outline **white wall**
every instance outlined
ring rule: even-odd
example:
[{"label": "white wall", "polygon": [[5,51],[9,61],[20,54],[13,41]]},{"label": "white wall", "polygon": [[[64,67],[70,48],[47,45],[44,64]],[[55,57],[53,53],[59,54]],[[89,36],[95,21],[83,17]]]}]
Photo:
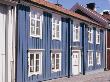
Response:
[{"label": "white wall", "polygon": [[16,12],[15,8],[16,9],[14,6],[13,10],[11,6],[1,5],[0,3],[0,82],[15,82],[15,61],[14,63],[15,59],[15,38],[16,34],[15,36],[16,22]]},{"label": "white wall", "polygon": [[0,4],[0,82],[5,82],[5,54],[6,56],[5,51],[5,26],[6,16],[4,12],[6,10],[4,9],[3,8]]}]

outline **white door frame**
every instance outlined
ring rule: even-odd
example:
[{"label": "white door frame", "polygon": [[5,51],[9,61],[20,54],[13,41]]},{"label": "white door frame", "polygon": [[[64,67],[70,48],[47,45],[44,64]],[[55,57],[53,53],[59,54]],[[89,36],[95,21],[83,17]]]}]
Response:
[{"label": "white door frame", "polygon": [[[72,61],[73,59],[73,54],[74,52],[79,53],[79,61],[78,59],[79,63],[79,69],[78,70],[80,74],[81,70],[81,50],[72,50]],[[75,75],[73,74],[74,70],[73,67],[72,68],[72,74]],[[72,66],[73,66],[73,61],[72,62]]]}]

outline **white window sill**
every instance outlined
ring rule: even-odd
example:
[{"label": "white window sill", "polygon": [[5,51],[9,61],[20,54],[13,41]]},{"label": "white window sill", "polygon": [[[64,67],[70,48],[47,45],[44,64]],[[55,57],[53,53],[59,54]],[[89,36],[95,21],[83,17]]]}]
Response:
[{"label": "white window sill", "polygon": [[59,38],[52,38],[52,40],[57,40],[61,41],[61,39]]},{"label": "white window sill", "polygon": [[88,41],[88,43],[94,43],[92,41]]},{"label": "white window sill", "polygon": [[42,73],[40,72],[32,72],[34,73],[29,73],[28,75],[29,77],[33,75],[40,75]]},{"label": "white window sill", "polygon": [[36,35],[38,36],[34,35],[30,35],[30,37],[38,38],[42,39],[43,38],[39,35],[40,36]]},{"label": "white window sill", "polygon": [[97,63],[97,65],[102,65],[99,63]]},{"label": "white window sill", "polygon": [[100,44],[100,42],[96,42],[96,44]]},{"label": "white window sill", "polygon": [[88,67],[93,66],[92,64],[90,65],[88,65]]},{"label": "white window sill", "polygon": [[52,72],[58,72],[62,70],[59,69],[55,70],[57,69],[53,69]]},{"label": "white window sill", "polygon": [[81,40],[73,40],[73,42],[79,42]]}]

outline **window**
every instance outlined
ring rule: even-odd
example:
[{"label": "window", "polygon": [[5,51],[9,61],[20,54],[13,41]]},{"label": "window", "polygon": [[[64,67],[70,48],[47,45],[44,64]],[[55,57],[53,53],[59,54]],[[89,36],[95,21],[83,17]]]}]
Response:
[{"label": "window", "polygon": [[61,18],[58,16],[53,16],[52,21],[52,39],[62,40],[61,39]]},{"label": "window", "polygon": [[42,70],[42,53],[40,52],[35,51],[37,52],[35,52],[34,50],[33,52],[29,52],[28,55],[28,70],[29,76],[34,75],[41,74]]},{"label": "window", "polygon": [[96,31],[96,44],[100,44],[100,30],[98,28]]},{"label": "window", "polygon": [[52,53],[51,56],[51,67],[52,71],[55,71],[56,72],[61,70],[61,53]]},{"label": "window", "polygon": [[73,41],[79,41],[80,39],[80,28],[79,24],[75,24],[77,25],[73,25]]},{"label": "window", "polygon": [[93,66],[93,51],[88,51],[88,66]]},{"label": "window", "polygon": [[42,12],[38,11],[38,12],[31,11],[30,14],[30,36],[35,37],[42,38],[42,19],[43,15],[42,17]]},{"label": "window", "polygon": [[93,42],[93,29],[92,28],[88,28],[88,42],[91,43]]},{"label": "window", "polygon": [[99,64],[97,65],[101,64],[101,57],[99,52],[96,52],[96,64]]}]

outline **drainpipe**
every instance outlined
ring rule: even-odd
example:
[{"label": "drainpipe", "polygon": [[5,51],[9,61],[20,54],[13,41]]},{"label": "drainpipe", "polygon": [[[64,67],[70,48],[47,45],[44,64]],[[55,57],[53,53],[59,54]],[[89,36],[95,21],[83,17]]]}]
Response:
[{"label": "drainpipe", "polygon": [[105,70],[107,70],[107,29],[105,29]]},{"label": "drainpipe", "polygon": [[82,62],[83,71],[83,75],[85,75],[85,65],[84,58],[85,60],[84,55],[84,49],[85,45],[84,44],[85,40],[85,36],[84,38],[85,34],[85,30],[83,29],[85,29],[86,25],[84,24],[82,25],[84,28],[82,28],[82,40],[83,38],[82,43],[82,60],[83,64]]},{"label": "drainpipe", "polygon": [[71,26],[70,23],[71,25],[71,21],[72,20],[68,19],[69,23],[68,28],[69,26],[68,31],[68,36],[67,34],[68,40],[68,78],[70,78],[70,68],[71,70],[70,65],[70,61],[71,55],[70,51],[71,49],[70,44],[71,40],[70,42],[71,38],[70,40],[71,34],[70,30]]}]

